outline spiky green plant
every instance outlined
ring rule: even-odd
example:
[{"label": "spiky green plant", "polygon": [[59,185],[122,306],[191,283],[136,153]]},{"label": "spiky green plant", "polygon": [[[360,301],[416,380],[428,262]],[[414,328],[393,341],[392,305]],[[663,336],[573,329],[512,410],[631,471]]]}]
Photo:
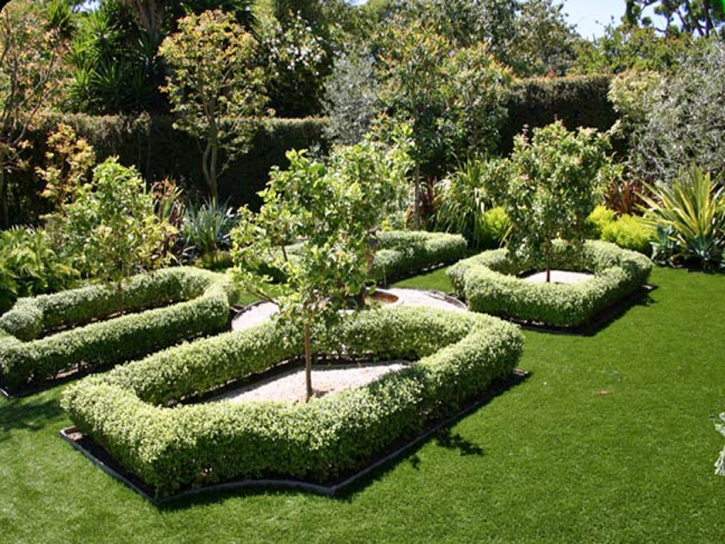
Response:
[{"label": "spiky green plant", "polygon": [[719,177],[713,179],[709,172],[705,172],[695,165],[687,170],[682,169],[671,187],[664,185],[646,186],[653,196],[641,195],[647,207],[645,211],[645,219],[655,226],[672,227],[669,236],[675,247],[671,258],[674,262],[678,260],[693,261],[707,269],[720,260],[725,244],[725,193]]}]

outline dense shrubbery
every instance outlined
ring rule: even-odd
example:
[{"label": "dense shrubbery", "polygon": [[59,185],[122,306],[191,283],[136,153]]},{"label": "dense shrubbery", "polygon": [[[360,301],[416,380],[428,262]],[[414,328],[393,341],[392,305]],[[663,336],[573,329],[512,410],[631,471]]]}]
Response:
[{"label": "dense shrubbery", "polygon": [[614,211],[599,204],[589,216],[587,221],[591,230],[590,234],[594,238],[617,244],[621,248],[640,252],[647,255],[651,254],[652,248],[651,244],[655,239],[655,229],[643,221],[641,217],[625,214],[618,217]]},{"label": "dense shrubbery", "polygon": [[382,231],[377,236],[381,248],[375,255],[371,275],[377,280],[386,283],[405,275],[416,273],[428,268],[457,261],[465,255],[466,249],[466,241],[462,236],[458,235],[439,233],[430,233],[422,231]]},{"label": "dense shrubbery", "polygon": [[120,462],[162,496],[183,487],[217,483],[233,479],[271,476],[309,479],[324,483],[359,467],[397,439],[414,435],[428,422],[456,411],[495,379],[511,373],[521,353],[523,338],[518,329],[492,317],[418,308],[401,308],[359,313],[340,327],[324,351],[351,356],[420,359],[417,363],[366,386],[302,404],[263,402],[234,404],[223,402],[166,408],[164,404],[201,393],[212,387],[265,369],[294,354],[283,350],[283,336],[290,333],[271,322],[245,331],[226,334],[168,350],[102,375],[86,379],[67,390],[61,403],[81,432],[89,434]]},{"label": "dense shrubbery", "polygon": [[637,253],[621,249],[609,243],[598,241],[587,241],[578,255],[564,244],[554,244],[554,266],[559,269],[591,272],[595,277],[573,285],[549,283],[535,283],[525,281],[517,275],[527,271],[540,268],[541,263],[530,262],[523,265],[512,260],[507,249],[488,251],[460,262],[449,269],[448,274],[458,294],[466,298],[470,310],[561,327],[576,327],[591,321],[597,313],[640,288],[647,280],[652,264],[647,258]]},{"label": "dense shrubbery", "polygon": [[[217,274],[195,269],[174,268],[132,278],[125,287],[124,306],[126,310],[143,312],[105,320],[119,311],[121,304],[117,292],[112,288],[100,285],[19,300],[13,309],[0,317],[0,330],[13,339],[4,341],[0,350],[0,380],[10,388],[17,388],[51,378],[78,365],[93,368],[115,364],[144,355],[195,336],[217,332],[228,325],[230,301],[236,296],[236,290],[228,279]],[[102,320],[83,326],[91,320]]]},{"label": "dense shrubbery", "polygon": [[46,231],[39,229],[14,228],[0,233],[0,314],[10,309],[18,298],[53,292],[69,287],[78,279],[78,273],[67,259],[62,257],[49,239]]}]

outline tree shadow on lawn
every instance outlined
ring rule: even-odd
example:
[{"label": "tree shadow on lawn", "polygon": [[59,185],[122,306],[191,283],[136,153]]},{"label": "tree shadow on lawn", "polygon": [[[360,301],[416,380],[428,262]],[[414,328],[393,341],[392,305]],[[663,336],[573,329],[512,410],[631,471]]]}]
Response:
[{"label": "tree shadow on lawn", "polygon": [[62,415],[62,411],[58,399],[6,399],[0,408],[0,422],[3,430],[0,436],[0,442],[8,440],[14,431],[40,431],[47,427],[48,423]]}]

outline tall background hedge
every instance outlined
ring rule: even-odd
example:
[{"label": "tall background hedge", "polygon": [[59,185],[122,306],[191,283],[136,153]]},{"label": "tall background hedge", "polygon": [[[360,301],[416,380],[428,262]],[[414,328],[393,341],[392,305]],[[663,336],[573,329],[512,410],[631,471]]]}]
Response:
[{"label": "tall background hedge", "polygon": [[[34,223],[45,210],[45,204],[39,196],[44,186],[34,174],[35,166],[43,165],[47,136],[61,121],[71,126],[95,147],[99,161],[116,154],[124,165],[136,165],[148,181],[169,177],[179,181],[190,196],[203,196],[204,190],[200,159],[201,151],[196,141],[184,133],[173,129],[171,117],[143,114],[137,117],[48,114],[30,133],[29,168],[11,173],[11,222],[17,224]],[[605,130],[612,126],[617,118],[607,95],[611,78],[607,76],[581,76],[575,77],[519,80],[514,86],[507,104],[508,119],[501,131],[500,153],[506,155],[510,152],[514,136],[526,126],[533,127],[543,126],[559,118],[569,128],[587,126]],[[220,179],[220,195],[234,206],[246,203],[258,205],[256,194],[265,186],[271,166],[286,167],[286,150],[320,147],[324,153],[329,144],[324,136],[327,118],[298,119],[269,119],[262,125],[255,136],[251,150],[234,161]]]}]

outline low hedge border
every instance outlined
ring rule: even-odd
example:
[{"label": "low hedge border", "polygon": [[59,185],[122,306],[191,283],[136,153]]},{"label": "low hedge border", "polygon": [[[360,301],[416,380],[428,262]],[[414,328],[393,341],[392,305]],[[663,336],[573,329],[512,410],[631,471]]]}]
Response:
[{"label": "low hedge border", "polygon": [[[237,294],[233,283],[225,276],[198,269],[179,267],[136,276],[130,279],[125,289],[125,309],[138,312],[81,326],[91,320],[107,318],[120,310],[116,290],[108,286],[96,285],[49,295],[20,299],[12,309],[0,318],[0,382],[10,390],[22,389],[54,377],[81,364],[90,369],[112,365],[143,356],[186,339],[222,331],[228,324],[231,299]],[[45,337],[40,335],[61,326],[74,327]]]},{"label": "low hedge border", "polygon": [[283,339],[291,333],[278,320],[242,331],[233,332],[175,347],[100,375],[91,376],[67,388],[61,403],[79,431],[88,435],[161,497],[184,488],[211,485],[232,480],[284,477],[324,483],[361,466],[397,440],[413,437],[429,422],[451,415],[486,388],[494,379],[511,374],[521,354],[524,339],[518,327],[489,316],[412,307],[401,307],[359,313],[342,323],[323,351],[340,356],[366,355],[371,359],[399,358],[419,361],[366,386],[317,399],[306,404],[270,402],[188,404],[170,407],[172,401],[205,393],[209,388],[265,370],[297,354]]},{"label": "low hedge border", "polygon": [[[385,286],[392,281],[416,274],[424,270],[451,263],[461,259],[466,255],[467,243],[463,235],[421,231],[380,231],[376,236],[380,247],[375,253],[370,278]],[[266,265],[262,271],[279,281],[284,279],[279,270]],[[292,257],[301,250],[302,244],[296,243],[285,248],[288,257]]]},{"label": "low hedge border", "polygon": [[467,244],[462,235],[419,231],[381,231],[377,236],[381,248],[376,252],[371,275],[375,280],[385,284],[405,276],[415,274],[429,268],[461,260],[466,254]]},{"label": "low hedge border", "polygon": [[447,271],[458,295],[466,299],[470,310],[518,320],[565,328],[576,328],[592,322],[600,312],[640,289],[646,282],[652,267],[651,260],[636,252],[622,249],[611,243],[599,241],[586,241],[578,256],[573,256],[562,243],[555,244],[555,268],[594,273],[593,279],[570,285],[527,282],[517,276],[530,269],[514,262],[506,249],[487,251],[458,263]]}]

